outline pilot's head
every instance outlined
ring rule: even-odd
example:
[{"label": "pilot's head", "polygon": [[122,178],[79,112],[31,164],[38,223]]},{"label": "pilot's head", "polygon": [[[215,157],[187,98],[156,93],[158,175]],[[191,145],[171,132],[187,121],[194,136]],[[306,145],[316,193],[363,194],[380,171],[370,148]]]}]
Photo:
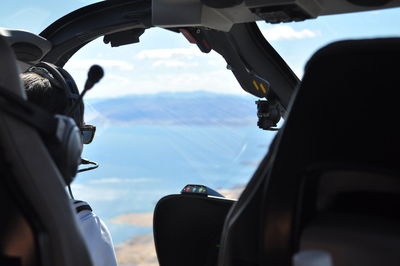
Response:
[{"label": "pilot's head", "polygon": [[[27,96],[29,101],[36,104],[50,113],[66,115],[79,96],[79,92],[75,83],[75,82],[66,70],[47,63],[42,62],[37,65],[31,67],[25,72],[21,74],[21,77],[25,87]],[[84,106],[82,101],[79,106],[70,116],[75,120],[76,124],[80,127],[84,125],[83,117],[84,113]]]},{"label": "pilot's head", "polygon": [[67,95],[64,89],[59,88],[55,88],[49,81],[49,79],[37,73],[33,72],[26,72],[20,75],[23,81],[27,96],[29,101],[41,107],[50,113],[55,114],[64,114],[68,107],[68,102]]},{"label": "pilot's head", "polygon": [[27,96],[29,101],[39,106],[52,114],[69,115],[74,119],[82,134],[82,139],[84,144],[89,144],[93,139],[95,131],[95,127],[90,125],[85,125],[84,120],[84,106],[83,102],[80,102],[78,107],[70,114],[71,108],[79,96],[79,92],[75,83],[70,74],[65,70],[49,63],[42,62],[31,67],[25,72],[21,74],[21,78],[24,84]]}]

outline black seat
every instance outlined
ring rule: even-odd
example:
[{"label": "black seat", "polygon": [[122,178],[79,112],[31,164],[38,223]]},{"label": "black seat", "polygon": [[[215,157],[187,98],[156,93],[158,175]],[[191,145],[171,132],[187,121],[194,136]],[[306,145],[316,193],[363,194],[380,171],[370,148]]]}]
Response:
[{"label": "black seat", "polygon": [[92,261],[78,225],[68,197],[65,190],[60,173],[53,162],[38,132],[27,123],[22,121],[16,113],[26,111],[23,106],[13,99],[22,99],[26,98],[21,84],[14,54],[4,37],[3,30],[0,34],[0,155],[0,211],[2,215],[0,221],[0,265],[77,265],[88,266],[92,265]]},{"label": "black seat", "polygon": [[224,220],[234,201],[228,199],[216,197],[209,197],[186,194],[179,194],[164,197],[158,201],[154,211],[154,223],[153,228],[155,245],[159,264],[165,266],[184,266],[188,265],[197,266],[212,266],[216,265],[221,232]]},{"label": "black seat", "polygon": [[[400,206],[400,131],[397,125],[398,108],[397,91],[400,85],[400,74],[394,63],[400,59],[400,39],[383,39],[359,40],[337,42],[321,49],[308,62],[303,80],[293,99],[288,119],[276,140],[276,146],[270,156],[267,172],[263,174],[263,184],[255,194],[263,198],[253,216],[259,220],[257,231],[259,241],[251,263],[255,265],[291,265],[293,254],[304,249],[321,249],[331,253],[335,265],[378,265],[396,265],[400,258],[400,253],[395,249],[400,243],[400,234],[396,226],[400,221],[397,213]],[[225,235],[226,247],[231,247],[230,254],[236,245],[228,242],[233,238]],[[237,261],[247,261],[237,257],[231,265],[241,265]],[[238,200],[252,202],[251,198]],[[228,219],[225,226],[234,223]],[[226,234],[235,234],[231,231],[226,230]]]}]

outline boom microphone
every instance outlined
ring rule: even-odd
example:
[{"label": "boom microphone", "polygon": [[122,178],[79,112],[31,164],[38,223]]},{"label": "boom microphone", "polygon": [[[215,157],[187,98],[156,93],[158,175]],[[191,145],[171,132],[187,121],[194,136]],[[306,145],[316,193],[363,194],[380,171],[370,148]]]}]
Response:
[{"label": "boom microphone", "polygon": [[98,65],[92,65],[89,70],[87,79],[85,83],[84,89],[67,113],[67,116],[69,116],[75,111],[79,104],[82,100],[83,97],[86,93],[89,90],[104,76],[104,72],[102,67]]},{"label": "boom microphone", "polygon": [[82,94],[86,91],[90,89],[104,76],[104,72],[102,68],[98,65],[93,65],[89,70],[87,80],[85,84],[84,90],[82,93]]}]

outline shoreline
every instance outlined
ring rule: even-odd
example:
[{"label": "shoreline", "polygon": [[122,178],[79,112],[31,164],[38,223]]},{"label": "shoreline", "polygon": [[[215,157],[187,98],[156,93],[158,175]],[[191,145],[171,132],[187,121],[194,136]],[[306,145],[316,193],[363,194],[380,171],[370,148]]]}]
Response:
[{"label": "shoreline", "polygon": [[[128,213],[120,215],[111,219],[110,218],[110,223],[115,224],[122,224],[143,227],[152,227],[153,223],[153,212],[144,212],[140,213]],[[237,185],[230,189],[217,189],[218,192],[225,196],[226,199],[231,199],[235,200],[238,199],[244,188],[244,186],[242,185]]]},{"label": "shoreline", "polygon": [[157,259],[153,237],[152,233],[144,234],[138,235],[116,246],[115,250],[117,258],[117,262],[119,266],[158,266],[159,264]]}]

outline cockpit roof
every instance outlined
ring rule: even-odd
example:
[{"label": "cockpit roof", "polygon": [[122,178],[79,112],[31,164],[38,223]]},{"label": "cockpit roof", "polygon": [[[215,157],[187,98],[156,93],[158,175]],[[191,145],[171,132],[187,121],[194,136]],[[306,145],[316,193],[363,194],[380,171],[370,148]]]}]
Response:
[{"label": "cockpit roof", "polygon": [[[69,1],[62,5],[46,0],[41,5],[33,4],[27,1],[21,1],[17,4],[5,4],[4,11],[8,13],[0,21],[2,27],[26,29],[35,33],[41,32],[40,36],[51,42],[51,50],[46,49],[40,59],[62,66],[82,47],[98,37],[104,37],[104,41],[113,47],[138,42],[140,37],[146,29],[156,26],[161,26],[173,31],[182,33],[204,53],[214,50],[224,57],[230,69],[244,90],[260,98],[277,99],[284,114],[293,91],[302,75],[302,65],[309,55],[322,45],[330,41],[348,37],[353,38],[357,36],[368,37],[376,37],[378,32],[380,36],[392,36],[396,31],[392,22],[397,14],[397,9],[382,11],[391,15],[376,19],[381,25],[374,28],[374,22],[370,23],[368,14],[363,12],[343,23],[337,16],[324,16],[332,14],[390,8],[400,5],[400,1],[339,1],[293,0],[287,5],[280,4],[276,1],[225,1],[225,6],[215,8],[211,1],[189,1],[193,7],[188,8],[173,0],[135,1],[118,0],[108,1]],[[293,23],[269,24],[284,21],[294,21],[319,17],[317,20],[307,20],[303,22]],[[167,7],[173,7],[184,15],[173,16]],[[314,42],[298,44],[303,37],[310,37]],[[298,40],[289,44],[282,42],[286,38]],[[324,27],[316,26],[314,30],[308,29],[306,25],[314,26],[316,24]],[[300,64],[294,57],[304,57]],[[225,23],[221,22],[220,17],[227,17]],[[346,29],[355,27],[354,34]],[[344,33],[338,33],[342,28]],[[256,25],[253,21],[260,21]],[[364,27],[365,22],[369,27]],[[363,36],[360,32],[366,32]],[[198,5],[202,7],[200,11]]]}]

